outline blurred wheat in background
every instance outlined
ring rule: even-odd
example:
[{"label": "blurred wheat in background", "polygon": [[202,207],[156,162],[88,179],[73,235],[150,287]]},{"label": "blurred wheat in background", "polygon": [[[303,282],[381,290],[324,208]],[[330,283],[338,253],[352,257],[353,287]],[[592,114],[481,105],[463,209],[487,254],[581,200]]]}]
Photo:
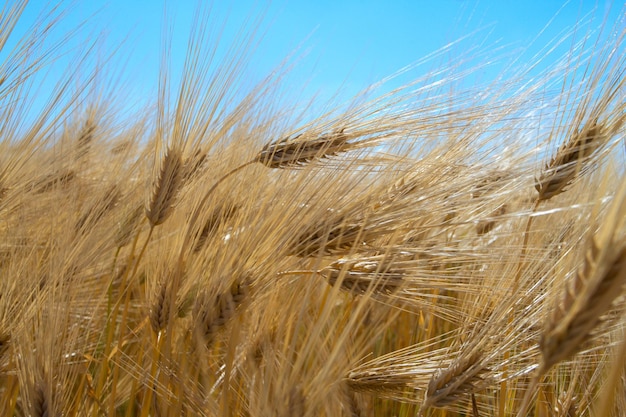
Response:
[{"label": "blurred wheat in background", "polygon": [[[61,54],[62,45],[44,42],[62,16],[54,10],[11,49],[2,49],[0,69],[0,415],[5,416],[561,416],[626,416],[626,346],[623,287],[626,282],[625,76],[624,21],[601,23],[609,41],[598,41],[593,31],[576,30],[564,35],[572,47],[538,78],[521,72],[480,85],[464,82],[482,68],[479,60],[469,71],[451,64],[383,93],[367,88],[347,105],[330,103],[321,114],[298,113],[300,107],[281,101],[281,82],[289,70],[289,61],[241,95],[243,58],[254,37],[231,49],[228,60],[214,66],[202,16],[193,28],[181,86],[172,88],[165,63],[154,103],[133,113],[114,107],[117,84],[103,81],[107,60],[93,69],[87,63],[101,52],[87,40],[71,68],[59,77],[41,109],[33,114],[31,105],[38,92],[33,79]],[[9,1],[0,11],[0,47],[5,47],[26,3]],[[472,59],[481,52],[470,48],[454,62]],[[437,51],[430,59],[450,54],[452,46]]]}]

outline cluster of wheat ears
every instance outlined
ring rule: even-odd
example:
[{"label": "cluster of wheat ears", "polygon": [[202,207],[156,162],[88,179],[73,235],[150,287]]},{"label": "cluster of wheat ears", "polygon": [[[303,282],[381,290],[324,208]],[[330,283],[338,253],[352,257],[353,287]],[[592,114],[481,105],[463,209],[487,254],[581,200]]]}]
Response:
[{"label": "cluster of wheat ears", "polygon": [[[470,85],[462,81],[482,68],[480,62],[469,69],[456,65],[482,55],[470,47],[451,64],[444,59],[425,75],[389,93],[360,96],[313,118],[281,104],[282,69],[247,91],[239,74],[249,42],[232,50],[227,61],[211,62],[211,45],[200,20],[194,32],[180,88],[172,90],[164,69],[154,106],[129,114],[115,113],[114,94],[102,80],[102,66],[88,73],[85,58],[75,61],[37,116],[30,113],[30,98],[38,92],[30,80],[45,69],[62,45],[44,43],[48,29],[30,32],[12,51],[4,51],[0,75],[0,414],[4,416],[583,416],[626,415],[626,347],[623,286],[626,281],[625,81],[624,22],[602,26],[608,42],[597,41],[593,31],[572,31],[568,53],[534,78],[531,66],[490,83]],[[9,2],[0,13],[0,46],[4,46],[22,11],[25,2]],[[452,52],[446,48],[428,59],[432,63]]]}]

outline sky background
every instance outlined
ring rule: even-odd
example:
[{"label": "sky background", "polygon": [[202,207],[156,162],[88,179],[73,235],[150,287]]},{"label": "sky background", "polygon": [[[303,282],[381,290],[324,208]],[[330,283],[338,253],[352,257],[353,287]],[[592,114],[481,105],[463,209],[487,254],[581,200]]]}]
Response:
[{"label": "sky background", "polygon": [[[621,2],[580,0],[567,2],[548,0],[420,0],[374,1],[360,0],[338,1],[319,0],[313,1],[279,0],[271,2],[240,0],[211,2],[211,30],[219,27],[220,22],[225,22],[218,55],[226,51],[242,30],[251,27],[249,20],[264,15],[258,34],[259,44],[252,56],[246,75],[252,82],[260,80],[277,67],[286,56],[296,51],[296,65],[286,82],[285,88],[306,100],[316,94],[322,99],[329,97],[339,90],[348,98],[362,89],[462,37],[471,34],[460,46],[444,58],[452,61],[465,49],[476,46],[503,58],[499,62],[518,57],[520,64],[528,60],[550,41],[574,30],[580,22],[588,22],[578,30],[600,27],[605,18],[612,24],[622,18],[623,6]],[[171,36],[171,78],[176,81],[182,73],[191,23],[197,12],[197,1],[131,0],[83,0],[63,4],[65,16],[61,21],[54,36],[58,37],[82,24],[80,31],[65,46],[77,50],[84,47],[86,39],[101,36],[97,49],[100,57],[119,47],[119,51],[113,61],[118,69],[123,67],[126,93],[139,103],[156,96],[164,30],[168,25]],[[28,4],[12,39],[30,30],[38,15],[51,8],[52,3],[42,0],[32,0]],[[55,61],[48,79],[53,80],[67,68],[71,53]],[[494,78],[502,68],[497,64],[481,70],[484,78]],[[571,45],[567,43],[561,46],[563,54]],[[536,70],[544,71],[547,61]],[[410,77],[420,76],[419,72],[411,72]],[[433,70],[427,66],[424,71]]]}]

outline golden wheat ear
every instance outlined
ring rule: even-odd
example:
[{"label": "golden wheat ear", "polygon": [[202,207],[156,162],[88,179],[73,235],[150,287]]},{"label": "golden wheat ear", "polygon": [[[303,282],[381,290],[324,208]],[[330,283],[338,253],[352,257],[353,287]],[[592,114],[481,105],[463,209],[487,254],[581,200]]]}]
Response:
[{"label": "golden wheat ear", "polygon": [[212,294],[204,293],[198,296],[192,313],[195,327],[196,334],[203,343],[210,344],[220,329],[224,328],[231,319],[235,316],[236,312],[246,299],[249,293],[250,286],[250,282],[248,278],[234,280],[229,289],[218,294]]},{"label": "golden wheat ear", "polygon": [[89,153],[91,146],[94,141],[97,126],[95,120],[93,116],[90,116],[84,123],[81,129],[77,138],[76,151],[76,159],[80,160],[80,159],[84,157]]},{"label": "golden wheat ear", "polygon": [[545,167],[540,176],[536,181],[535,187],[539,194],[538,199],[540,201],[549,199],[564,192],[567,186],[570,185],[590,160],[593,154],[601,148],[606,142],[608,138],[607,130],[603,124],[599,124],[597,118],[591,122],[587,123],[582,130],[572,135],[569,140],[560,147],[556,154]]},{"label": "golden wheat ear", "polygon": [[377,294],[393,294],[401,289],[405,281],[404,277],[405,271],[396,268],[392,268],[388,261],[370,261],[348,260],[339,260],[332,263],[327,267],[321,270],[320,274],[325,277],[328,282],[331,286],[340,285],[340,288],[355,295],[365,294],[370,290]]},{"label": "golden wheat ear", "polygon": [[561,302],[554,310],[540,341],[540,346],[542,357],[541,371],[545,373],[553,366],[577,353],[581,349],[601,320],[601,316],[610,310],[614,299],[621,294],[623,286],[626,281],[626,239],[614,243],[609,247],[600,249],[592,237],[583,266],[571,283],[564,292]]},{"label": "golden wheat ear", "polygon": [[174,205],[175,200],[181,184],[183,165],[182,157],[180,151],[172,148],[167,150],[163,158],[158,175],[154,182],[150,200],[148,206],[145,210],[148,219],[152,227],[162,224],[169,216]]},{"label": "golden wheat ear", "polygon": [[299,135],[292,139],[286,138],[265,145],[262,150],[258,153],[254,160],[270,168],[276,168],[281,169],[301,166],[316,160],[330,157],[349,150],[352,146],[348,141],[348,136],[344,133],[344,129],[330,134],[320,136],[314,139],[299,139],[303,135]]},{"label": "golden wheat ear", "polygon": [[426,395],[419,412],[423,415],[428,408],[443,408],[460,401],[465,397],[478,391],[482,388],[487,385],[485,376],[489,371],[482,360],[483,352],[475,350],[466,355],[463,355],[448,367],[437,370],[434,374],[428,385]]},{"label": "golden wheat ear", "polygon": [[[611,239],[599,246],[596,240],[597,235],[590,238],[584,262],[577,274],[567,285],[547,321],[539,342],[541,360],[535,376],[526,392],[517,416],[521,417],[525,416],[536,387],[552,367],[580,352],[592,337],[594,329],[601,323],[602,317],[613,307],[615,299],[622,294],[626,278],[626,239],[622,238],[616,241]],[[624,210],[619,210],[620,215],[624,216]]]}]

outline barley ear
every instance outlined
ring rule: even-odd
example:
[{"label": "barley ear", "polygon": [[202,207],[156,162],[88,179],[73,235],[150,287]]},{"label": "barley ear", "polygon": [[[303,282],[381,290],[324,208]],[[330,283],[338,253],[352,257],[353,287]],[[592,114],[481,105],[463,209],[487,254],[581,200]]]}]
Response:
[{"label": "barley ear", "polygon": [[606,142],[608,138],[607,130],[603,124],[598,124],[597,118],[586,124],[581,131],[577,132],[571,136],[569,140],[559,148],[556,154],[544,168],[540,176],[536,181],[535,187],[539,194],[537,198],[540,201],[547,200],[564,192],[567,186],[571,184],[589,161],[594,153],[598,151]]},{"label": "barley ear", "polygon": [[554,309],[541,338],[540,343],[542,358],[540,373],[545,373],[553,366],[579,352],[595,327],[600,323],[601,316],[609,310],[615,298],[621,294],[623,286],[626,282],[626,237],[603,248],[598,247],[595,240],[591,238],[588,247],[584,263],[572,281],[565,289],[560,303]]},{"label": "barley ear", "polygon": [[146,215],[152,227],[162,224],[169,216],[174,205],[176,197],[180,187],[183,168],[181,153],[177,149],[169,148],[166,152],[162,160],[159,173],[153,184],[151,196],[148,205],[145,210]]},{"label": "barley ear", "polygon": [[196,333],[204,343],[210,344],[219,330],[223,328],[233,318],[238,307],[243,303],[247,296],[249,288],[248,281],[245,279],[241,280],[235,280],[229,289],[212,297],[209,293],[202,293],[197,299],[192,313],[194,318]]},{"label": "barley ear", "polygon": [[152,330],[157,334],[162,330],[166,328],[170,318],[171,305],[170,286],[167,281],[163,281],[159,286],[159,289],[151,308],[149,317]]},{"label": "barley ear", "polygon": [[77,139],[77,143],[76,158],[80,159],[86,156],[89,152],[91,145],[94,140],[94,137],[96,129],[96,123],[93,115],[90,116],[84,123],[81,129]]},{"label": "barley ear", "polygon": [[254,160],[270,168],[276,168],[281,169],[301,166],[313,161],[329,157],[348,150],[353,146],[348,141],[348,136],[344,133],[344,129],[330,134],[320,136],[314,139],[299,139],[304,135],[300,135],[293,139],[287,138],[266,144],[257,155]]},{"label": "barley ear", "polygon": [[474,393],[481,389],[485,386],[485,380],[484,376],[488,371],[484,364],[483,357],[483,352],[477,346],[466,354],[463,353],[451,364],[447,367],[439,370],[434,374],[428,385],[425,399],[420,409],[422,413],[427,409],[432,407],[439,408],[445,407],[459,401],[464,397]]},{"label": "barley ear", "polygon": [[364,294],[371,290],[375,294],[393,294],[400,290],[404,282],[405,271],[397,268],[393,269],[388,261],[379,261],[339,260],[332,263],[327,267],[321,270],[320,274],[325,277],[328,282],[331,286],[335,286],[339,282],[340,288],[355,295],[359,295]]}]

